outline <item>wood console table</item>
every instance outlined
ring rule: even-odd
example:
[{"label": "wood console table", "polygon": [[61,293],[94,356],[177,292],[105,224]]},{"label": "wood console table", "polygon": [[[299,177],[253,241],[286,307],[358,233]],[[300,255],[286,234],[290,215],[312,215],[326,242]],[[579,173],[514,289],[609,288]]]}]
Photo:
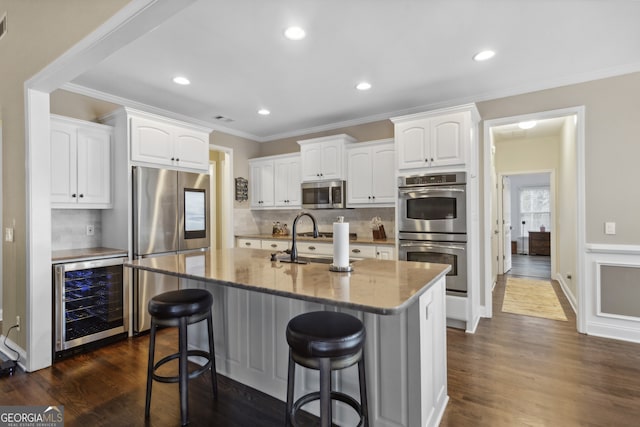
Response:
[{"label": "wood console table", "polygon": [[543,255],[550,256],[550,232],[543,232],[529,231],[529,255]]}]

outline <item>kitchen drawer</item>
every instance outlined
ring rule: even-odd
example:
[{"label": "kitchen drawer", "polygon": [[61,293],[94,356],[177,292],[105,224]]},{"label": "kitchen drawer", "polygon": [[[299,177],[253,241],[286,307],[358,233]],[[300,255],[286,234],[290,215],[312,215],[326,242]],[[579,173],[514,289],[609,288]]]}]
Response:
[{"label": "kitchen drawer", "polygon": [[376,246],[372,245],[366,245],[350,244],[350,255],[349,253],[350,258],[376,258]]},{"label": "kitchen drawer", "polygon": [[287,250],[289,247],[289,241],[285,240],[262,240],[261,243],[261,248],[264,249],[274,250],[281,251]]},{"label": "kitchen drawer", "polygon": [[259,239],[241,238],[237,238],[237,244],[236,242],[237,247],[246,248],[251,248],[260,249],[261,247],[261,240]]},{"label": "kitchen drawer", "polygon": [[328,255],[333,255],[333,243],[318,243],[305,241],[301,242],[299,240],[296,244],[297,248],[299,254],[305,254]]}]

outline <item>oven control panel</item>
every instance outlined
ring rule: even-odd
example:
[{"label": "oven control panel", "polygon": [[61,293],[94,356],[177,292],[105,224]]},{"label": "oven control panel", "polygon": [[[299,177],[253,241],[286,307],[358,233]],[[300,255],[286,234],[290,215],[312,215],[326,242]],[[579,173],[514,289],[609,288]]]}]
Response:
[{"label": "oven control panel", "polygon": [[462,184],[466,182],[466,174],[463,172],[457,172],[459,173],[439,174],[417,175],[402,177],[399,178],[399,186],[423,186],[445,184]]}]

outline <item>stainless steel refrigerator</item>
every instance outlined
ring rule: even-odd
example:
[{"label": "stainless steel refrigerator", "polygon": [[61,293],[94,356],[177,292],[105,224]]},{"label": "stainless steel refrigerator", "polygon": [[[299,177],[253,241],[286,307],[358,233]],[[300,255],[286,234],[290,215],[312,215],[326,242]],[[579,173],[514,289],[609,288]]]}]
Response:
[{"label": "stainless steel refrigerator", "polygon": [[[209,249],[210,244],[209,175],[161,169],[133,166],[133,250],[135,259]],[[147,309],[148,302],[153,296],[166,291],[179,289],[179,279],[171,276],[137,270],[133,278],[134,308],[134,332],[139,333],[149,329],[150,319]]]}]

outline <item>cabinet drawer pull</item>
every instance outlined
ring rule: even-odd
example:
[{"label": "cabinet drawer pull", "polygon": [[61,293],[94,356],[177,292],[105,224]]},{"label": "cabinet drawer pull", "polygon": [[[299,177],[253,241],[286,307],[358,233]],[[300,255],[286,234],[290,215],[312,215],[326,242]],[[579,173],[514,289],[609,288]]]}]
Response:
[{"label": "cabinet drawer pull", "polygon": [[356,248],[357,249],[353,249],[352,252],[355,253],[360,253],[361,251],[360,249]]},{"label": "cabinet drawer pull", "polygon": [[245,242],[246,247],[247,246],[251,246],[251,242]]},{"label": "cabinet drawer pull", "polygon": [[314,246],[309,246],[308,249],[311,250],[316,250],[316,247]]},{"label": "cabinet drawer pull", "polygon": [[271,245],[272,248],[276,248],[277,246],[277,244],[273,243]]}]

